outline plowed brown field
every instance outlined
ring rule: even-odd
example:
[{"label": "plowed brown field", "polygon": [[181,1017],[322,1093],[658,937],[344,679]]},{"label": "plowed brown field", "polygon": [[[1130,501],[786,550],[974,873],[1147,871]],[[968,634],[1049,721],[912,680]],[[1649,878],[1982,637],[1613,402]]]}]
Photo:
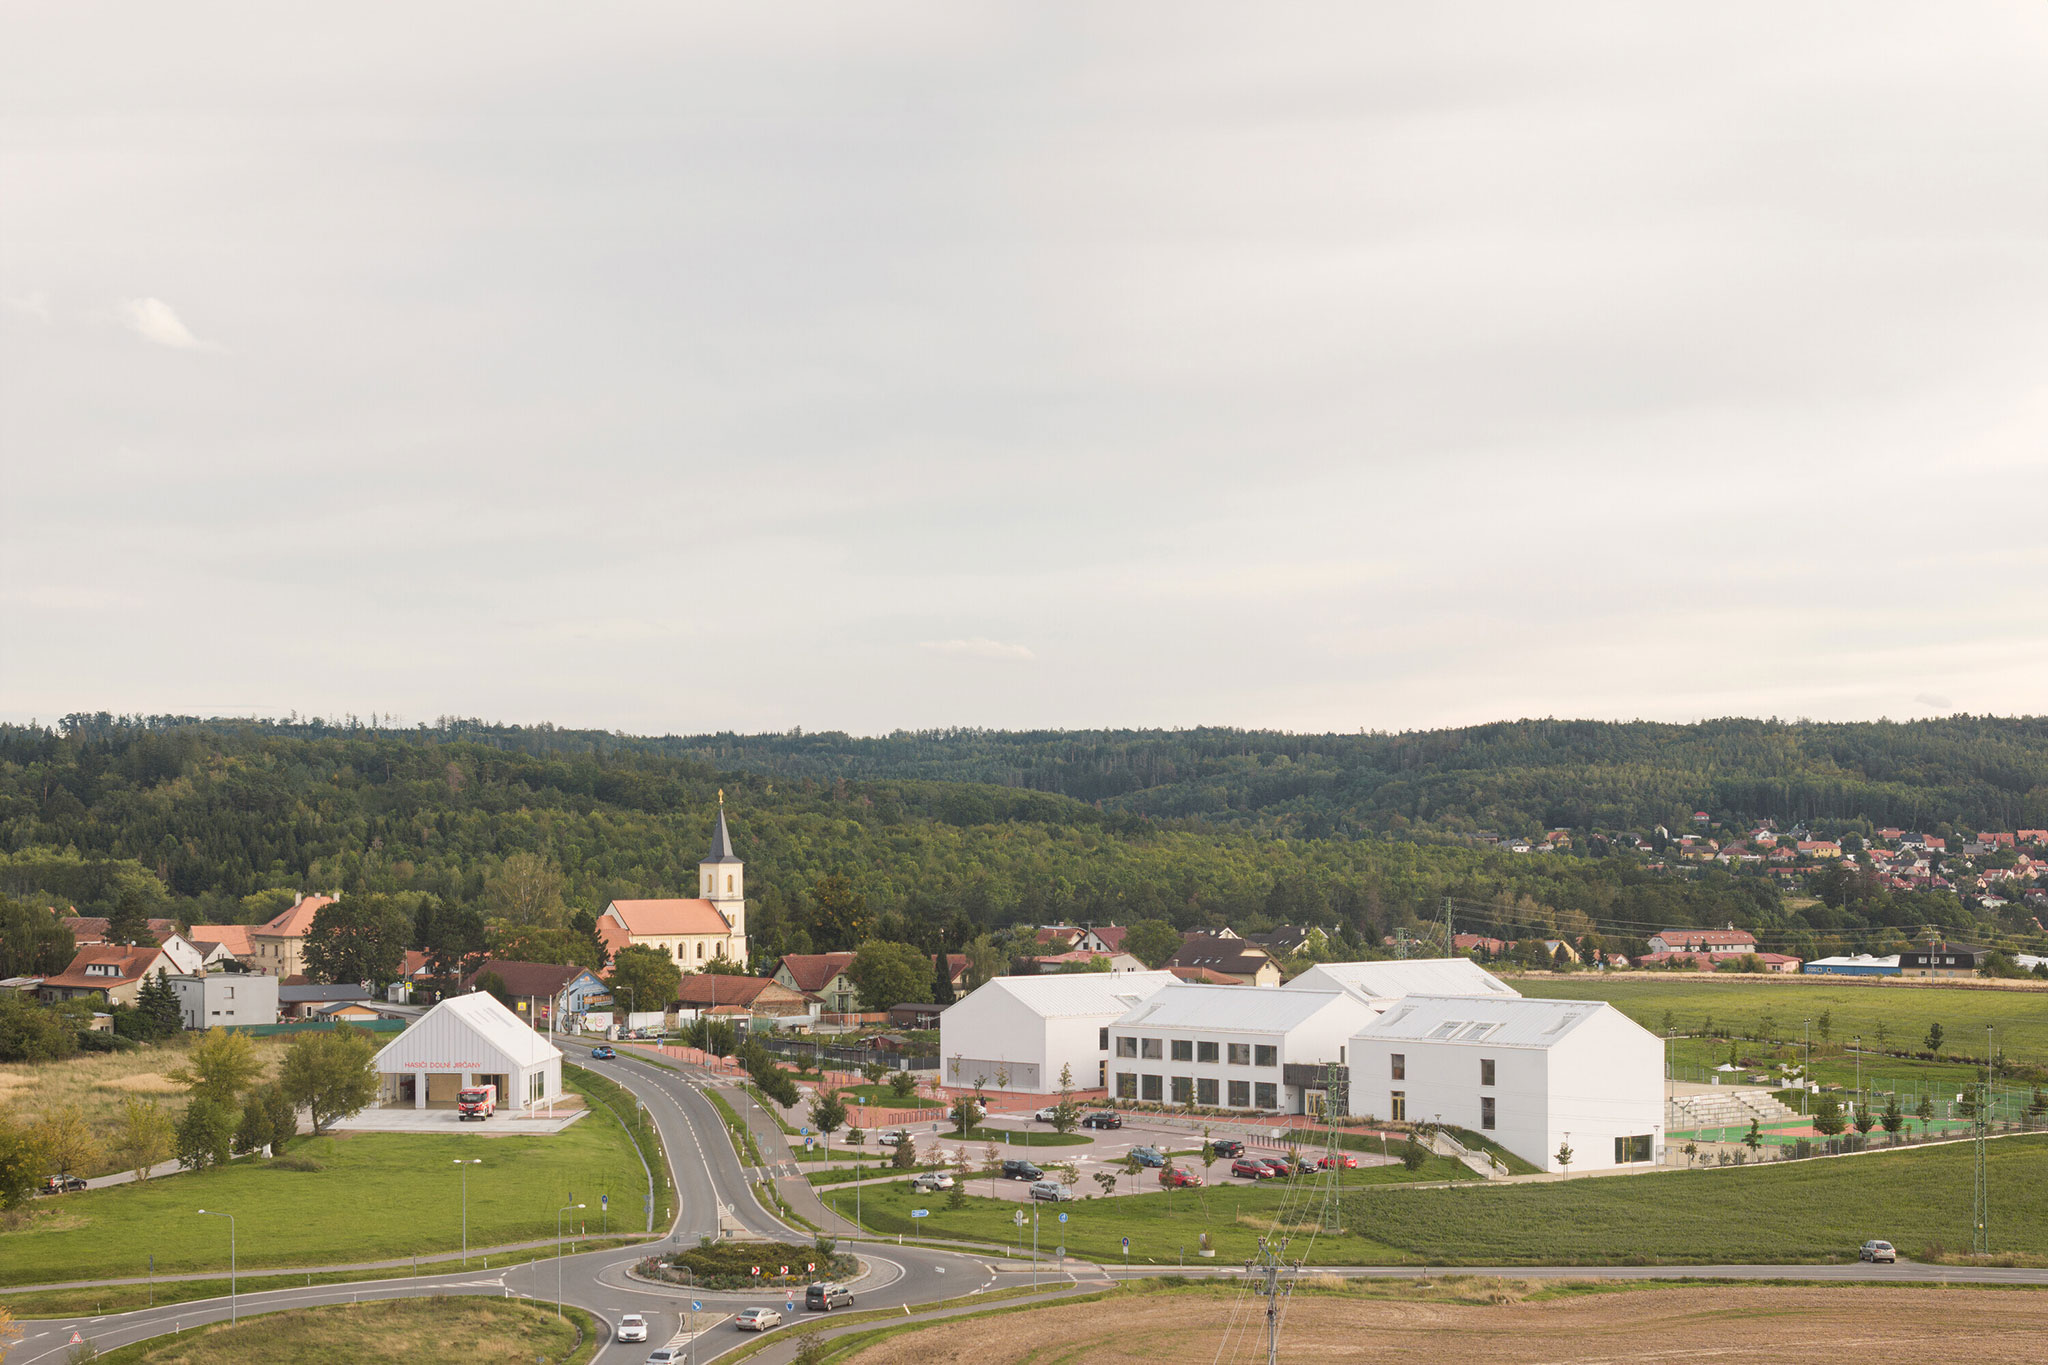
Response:
[{"label": "plowed brown field", "polygon": [[[1776,1365],[1795,1360],[1888,1359],[1923,1365],[2036,1364],[2048,1348],[2048,1291],[1955,1288],[1711,1286],[1705,1285],[1492,1304],[1393,1301],[1335,1295],[1297,1296],[1287,1307],[1280,1353],[1282,1362],[1371,1362],[1375,1365],[1641,1365],[1703,1361],[1718,1365]],[[1211,1295],[1163,1294],[1049,1308],[926,1329],[882,1341],[850,1358],[857,1365],[1115,1365],[1123,1363],[1264,1361],[1263,1325],[1257,1300],[1243,1305],[1237,1333],[1224,1342],[1235,1300]]]}]

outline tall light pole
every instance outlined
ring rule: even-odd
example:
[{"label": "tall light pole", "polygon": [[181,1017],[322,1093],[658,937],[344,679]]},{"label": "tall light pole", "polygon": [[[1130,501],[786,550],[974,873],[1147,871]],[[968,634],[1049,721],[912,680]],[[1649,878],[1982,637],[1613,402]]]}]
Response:
[{"label": "tall light pole", "polygon": [[1852,1037],[1857,1052],[1856,1075],[1856,1114],[1858,1118],[1862,1118],[1865,1108],[1865,1098],[1862,1092],[1860,1079],[1861,1065],[1861,1042],[1860,1033]]},{"label": "tall light pole", "polygon": [[1809,1098],[1811,1091],[1810,1061],[1811,1055],[1810,1039],[1811,1031],[1811,1017],[1804,1020],[1804,1048],[1805,1058],[1802,1068],[1802,1117],[1809,1113]]},{"label": "tall light pole", "polygon": [[234,1215],[223,1212],[200,1209],[196,1212],[202,1215],[223,1217],[228,1219],[230,1226],[231,1281],[231,1325],[238,1321],[238,1295],[236,1273]]},{"label": "tall light pole", "polygon": [[467,1170],[470,1165],[480,1164],[481,1158],[461,1159],[453,1159],[453,1163],[461,1168],[462,1200],[462,1264],[466,1269],[467,1259],[467,1225],[466,1186]]},{"label": "tall light pole", "polygon": [[582,1202],[564,1206],[558,1210],[558,1245],[557,1252],[558,1274],[558,1294],[557,1299],[558,1321],[562,1320],[562,1272],[561,1265],[562,1215],[572,1209],[582,1209],[586,1206]]}]

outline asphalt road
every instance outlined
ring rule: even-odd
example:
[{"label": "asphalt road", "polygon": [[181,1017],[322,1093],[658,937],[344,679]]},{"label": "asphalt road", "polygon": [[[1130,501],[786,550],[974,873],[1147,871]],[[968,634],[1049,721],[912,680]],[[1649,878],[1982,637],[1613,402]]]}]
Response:
[{"label": "asphalt road", "polygon": [[[550,1303],[559,1296],[597,1316],[607,1335],[622,1312],[643,1313],[651,1326],[647,1345],[606,1343],[594,1359],[602,1365],[638,1365],[652,1348],[677,1340],[693,1320],[703,1331],[695,1357],[702,1362],[751,1338],[733,1329],[728,1318],[740,1308],[768,1305],[800,1320],[803,1308],[788,1312],[789,1295],[666,1289],[628,1279],[626,1271],[656,1244],[644,1248],[593,1251],[492,1272],[467,1271],[338,1285],[274,1289],[240,1296],[239,1311],[249,1313],[376,1299],[441,1294],[513,1296]],[[673,1164],[680,1210],[665,1242],[684,1246],[716,1231],[722,1209],[750,1233],[801,1243],[810,1235],[783,1227],[760,1208],[748,1187],[748,1174],[724,1133],[721,1117],[699,1088],[705,1078],[669,1071],[623,1056],[611,1074],[647,1106]],[[1039,1271],[991,1256],[866,1241],[848,1245],[868,1266],[853,1286],[857,1309],[912,1307],[977,1292],[1038,1283],[1056,1294],[1113,1283],[1127,1273],[1087,1263],[1042,1264]],[[2048,1285],[2048,1270],[1957,1267],[1905,1263],[1890,1265],[1539,1267],[1317,1267],[1318,1272],[1381,1278],[1453,1273],[1535,1278],[1794,1280]],[[10,1365],[55,1365],[75,1332],[104,1350],[175,1330],[227,1319],[237,1306],[224,1298],[117,1314],[23,1323],[24,1337],[9,1358]],[[1188,1267],[1190,1275],[1238,1275],[1240,1265]],[[761,1355],[762,1365],[778,1365],[791,1348],[783,1347]],[[764,1149],[764,1158],[777,1165],[783,1153]],[[1160,1273],[1149,1268],[1128,1272],[1133,1279]]]}]

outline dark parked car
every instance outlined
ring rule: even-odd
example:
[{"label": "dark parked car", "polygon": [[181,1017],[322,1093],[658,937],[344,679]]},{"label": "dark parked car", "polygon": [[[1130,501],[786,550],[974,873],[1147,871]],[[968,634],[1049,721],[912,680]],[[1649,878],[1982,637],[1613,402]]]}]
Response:
[{"label": "dark parked car", "polygon": [[615,1051],[611,1046],[601,1045],[591,1049],[590,1055],[593,1059],[604,1060],[615,1059],[616,1055]]},{"label": "dark parked car", "polygon": [[1081,1127],[1095,1129],[1119,1129],[1124,1125],[1120,1115],[1109,1111],[1098,1111],[1087,1114],[1081,1121]]},{"label": "dark parked car", "polygon": [[49,1194],[82,1191],[88,1188],[84,1179],[68,1175],[47,1177],[40,1188],[42,1193]]},{"label": "dark parked car", "polygon": [[1004,1161],[1002,1165],[1002,1174],[1004,1178],[1031,1181],[1037,1181],[1043,1178],[1043,1171],[1028,1160],[1013,1159]]},{"label": "dark parked car", "polygon": [[1210,1142],[1211,1149],[1217,1157],[1239,1157],[1244,1155],[1245,1149],[1242,1141],[1233,1139],[1215,1139]]},{"label": "dark parked car", "polygon": [[1130,1156],[1143,1167],[1163,1167],[1166,1163],[1166,1158],[1158,1148],[1147,1145],[1142,1145],[1131,1148]]},{"label": "dark parked car", "polygon": [[1260,1179],[1273,1178],[1277,1173],[1260,1160],[1239,1157],[1231,1166],[1231,1175],[1254,1180]]}]

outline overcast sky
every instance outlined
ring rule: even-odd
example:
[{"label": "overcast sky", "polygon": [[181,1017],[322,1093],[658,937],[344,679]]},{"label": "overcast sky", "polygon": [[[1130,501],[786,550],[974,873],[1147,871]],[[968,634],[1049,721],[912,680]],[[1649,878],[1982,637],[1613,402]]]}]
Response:
[{"label": "overcast sky", "polygon": [[477,716],[635,731],[1230,724],[1316,730],[1436,726],[1528,715],[1685,719],[1737,713],[1828,718],[2048,711],[2048,11],[2039,4],[1047,4],[104,4],[12,0],[0,22],[0,718],[49,720],[71,710]]}]

